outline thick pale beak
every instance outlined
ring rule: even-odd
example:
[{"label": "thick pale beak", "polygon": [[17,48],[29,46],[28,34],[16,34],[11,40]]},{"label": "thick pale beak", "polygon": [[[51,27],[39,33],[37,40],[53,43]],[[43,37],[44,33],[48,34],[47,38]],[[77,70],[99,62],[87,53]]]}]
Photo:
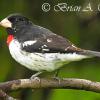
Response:
[{"label": "thick pale beak", "polygon": [[11,28],[12,27],[12,23],[6,18],[4,19],[0,22],[0,26],[7,28]]}]

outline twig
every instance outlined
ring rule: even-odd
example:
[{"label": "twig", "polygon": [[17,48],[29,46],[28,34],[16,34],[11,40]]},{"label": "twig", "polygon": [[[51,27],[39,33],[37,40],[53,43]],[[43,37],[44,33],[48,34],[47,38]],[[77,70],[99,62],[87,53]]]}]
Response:
[{"label": "twig", "polygon": [[100,82],[93,82],[89,80],[81,79],[70,78],[60,79],[59,80],[55,79],[51,79],[41,78],[40,80],[34,79],[33,80],[27,79],[22,79],[10,81],[2,83],[0,83],[0,89],[2,89],[4,91],[8,91],[20,89],[27,88],[37,89],[38,87],[38,89],[41,88],[49,88],[56,89],[54,88],[59,89],[72,89],[83,90],[95,92],[100,93]]},{"label": "twig", "polygon": [[16,99],[15,99],[12,97],[6,94],[5,92],[0,89],[0,100],[2,99],[3,100],[18,100]]}]

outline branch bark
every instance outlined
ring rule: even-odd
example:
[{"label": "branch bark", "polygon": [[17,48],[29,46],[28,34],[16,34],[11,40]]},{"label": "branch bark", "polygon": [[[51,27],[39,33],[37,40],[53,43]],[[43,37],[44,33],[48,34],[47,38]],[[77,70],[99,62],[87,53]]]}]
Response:
[{"label": "branch bark", "polygon": [[58,79],[49,79],[43,78],[37,79],[38,78],[34,79],[22,79],[10,81],[6,82],[0,83],[0,89],[4,91],[10,91],[19,89],[30,88],[35,89],[44,88],[59,89],[72,89],[83,90],[95,92],[100,93],[100,82],[94,82],[89,80],[81,79],[70,78]]},{"label": "branch bark", "polygon": [[0,89],[0,100],[2,99],[3,100],[18,100],[8,95],[3,91]]}]

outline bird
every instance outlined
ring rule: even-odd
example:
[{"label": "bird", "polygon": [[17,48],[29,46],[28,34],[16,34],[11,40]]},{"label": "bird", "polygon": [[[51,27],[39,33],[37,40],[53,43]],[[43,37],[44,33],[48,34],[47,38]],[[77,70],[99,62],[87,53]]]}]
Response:
[{"label": "bird", "polygon": [[7,43],[11,56],[19,63],[27,68],[31,70],[36,71],[36,73],[32,75],[32,78],[36,77],[42,73],[45,72],[50,72],[55,71],[61,68],[65,64],[67,64],[73,61],[78,61],[87,58],[96,57],[100,57],[100,52],[88,50],[82,49],[78,47],[67,39],[60,35],[56,34],[48,29],[45,28],[34,24],[30,19],[26,17],[21,14],[11,14],[7,16],[7,17],[0,21],[0,26],[4,27],[6,30],[8,35],[7,39]]}]

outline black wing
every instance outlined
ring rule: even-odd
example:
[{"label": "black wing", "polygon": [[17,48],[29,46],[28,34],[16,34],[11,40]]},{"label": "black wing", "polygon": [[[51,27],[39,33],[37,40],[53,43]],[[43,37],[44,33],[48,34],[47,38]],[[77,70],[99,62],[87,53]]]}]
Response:
[{"label": "black wing", "polygon": [[[32,28],[31,32],[33,32],[33,36],[31,35],[32,36],[28,39],[24,39],[26,40],[22,41],[22,48],[24,51],[34,53],[32,52],[45,53],[55,53],[59,52],[59,53],[74,52],[79,52],[80,50],[80,49],[74,46],[71,42],[64,38],[60,36],[55,34],[47,29],[43,28],[39,26],[36,26],[34,31],[34,28]],[[33,44],[28,44],[29,40],[30,41],[32,42],[33,40]],[[28,42],[27,43],[27,44],[24,43]],[[34,42],[35,40],[35,44]],[[29,34],[28,35],[29,37]]]}]

